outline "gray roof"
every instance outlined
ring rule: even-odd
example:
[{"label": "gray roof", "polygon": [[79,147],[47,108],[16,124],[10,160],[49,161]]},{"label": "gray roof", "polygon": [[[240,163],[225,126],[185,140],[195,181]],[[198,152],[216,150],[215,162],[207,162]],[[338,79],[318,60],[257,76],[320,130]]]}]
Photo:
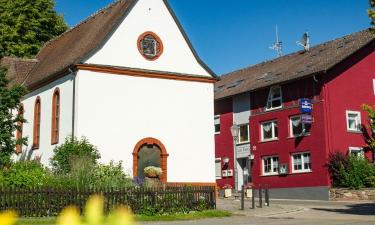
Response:
[{"label": "gray roof", "polygon": [[301,51],[290,54],[246,68],[227,74],[222,76],[220,81],[215,84],[215,99],[219,99],[250,91],[252,91],[292,80],[327,71],[365,46],[369,44],[374,44],[375,34],[369,30],[364,30],[359,32],[312,47],[309,51]]}]

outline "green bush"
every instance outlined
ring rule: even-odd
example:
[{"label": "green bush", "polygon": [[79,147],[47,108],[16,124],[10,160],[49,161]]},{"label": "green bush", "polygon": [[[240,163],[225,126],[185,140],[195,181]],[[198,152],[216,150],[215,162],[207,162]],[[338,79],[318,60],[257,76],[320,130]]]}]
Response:
[{"label": "green bush", "polygon": [[132,179],[129,178],[124,172],[123,166],[121,161],[117,164],[112,161],[110,163],[106,165],[104,164],[100,164],[96,167],[94,171],[95,171],[93,178],[93,182],[96,187],[111,187],[115,188],[132,186]]},{"label": "green bush", "polygon": [[9,187],[29,188],[36,187],[46,186],[51,176],[48,170],[44,167],[37,161],[21,161],[13,164],[8,168],[4,169],[0,171],[0,184]]},{"label": "green bush", "polygon": [[54,155],[51,159],[51,163],[53,170],[56,174],[68,174],[71,172],[74,159],[85,157],[86,160],[96,166],[97,161],[100,157],[98,150],[94,145],[90,144],[88,140],[84,138],[80,140],[74,137],[68,137],[65,141],[65,143],[59,146],[54,149]]},{"label": "green bush", "polygon": [[349,158],[349,166],[346,168],[342,167],[341,170],[342,176],[342,180],[341,182],[344,187],[353,188],[357,189],[367,187],[375,187],[375,186],[372,186],[372,184],[371,177],[375,176],[375,168],[373,164],[366,159],[361,158],[353,156]]}]

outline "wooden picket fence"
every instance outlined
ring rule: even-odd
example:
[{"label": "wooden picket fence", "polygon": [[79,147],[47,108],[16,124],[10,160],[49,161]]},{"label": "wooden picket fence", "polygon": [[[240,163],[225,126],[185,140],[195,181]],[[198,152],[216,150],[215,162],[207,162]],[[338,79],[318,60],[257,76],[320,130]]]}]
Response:
[{"label": "wooden picket fence", "polygon": [[216,205],[215,187],[205,186],[196,186],[192,187],[184,186],[169,186],[156,188],[144,187],[134,187],[114,189],[112,188],[102,189],[88,188],[79,190],[75,189],[45,188],[18,188],[0,187],[0,211],[12,209],[16,211],[20,216],[29,217],[34,217],[57,216],[66,206],[74,205],[78,207],[82,212],[86,202],[89,197],[95,194],[99,194],[105,196],[105,213],[118,206],[123,205],[128,206],[132,209],[134,213],[143,213],[150,210],[154,213],[167,213],[183,211],[190,211],[206,209],[214,209]]}]

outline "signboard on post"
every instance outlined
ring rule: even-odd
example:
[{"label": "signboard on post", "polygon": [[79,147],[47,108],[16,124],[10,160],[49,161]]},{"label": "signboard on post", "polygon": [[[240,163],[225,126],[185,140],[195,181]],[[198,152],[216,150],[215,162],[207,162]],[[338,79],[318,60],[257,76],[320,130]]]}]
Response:
[{"label": "signboard on post", "polygon": [[300,109],[301,113],[306,114],[311,114],[312,112],[312,101],[313,100],[304,98],[300,100]]},{"label": "signboard on post", "polygon": [[313,117],[311,115],[307,114],[303,114],[301,117],[302,123],[305,124],[312,124],[313,122]]}]

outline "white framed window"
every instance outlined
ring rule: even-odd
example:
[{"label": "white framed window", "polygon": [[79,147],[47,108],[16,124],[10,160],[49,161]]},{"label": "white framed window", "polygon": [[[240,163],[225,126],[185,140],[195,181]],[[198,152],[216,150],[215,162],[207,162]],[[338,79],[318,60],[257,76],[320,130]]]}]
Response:
[{"label": "white framed window", "polygon": [[221,158],[216,158],[215,161],[215,169],[216,179],[221,179],[222,177],[222,163]]},{"label": "white framed window", "polygon": [[358,158],[364,158],[364,152],[363,148],[359,147],[349,147],[349,151],[350,155]]},{"label": "white framed window", "polygon": [[267,102],[266,110],[271,110],[278,109],[282,108],[282,91],[280,86],[273,86],[275,87],[271,87],[269,93],[268,97]]},{"label": "white framed window", "polygon": [[268,122],[263,122],[261,125],[261,135],[262,141],[275,140],[278,138],[278,125],[277,121],[266,121]]},{"label": "white framed window", "polygon": [[221,130],[220,121],[220,115],[215,115],[214,119],[215,133],[216,134],[220,134],[220,128]]},{"label": "white framed window", "polygon": [[293,137],[297,137],[305,135],[310,134],[311,124],[303,123],[302,122],[302,117],[303,116],[300,115],[296,116],[290,117],[290,136]]},{"label": "white framed window", "polygon": [[245,125],[239,125],[239,143],[245,143],[249,142],[249,125],[247,124],[243,124]]},{"label": "white framed window", "polygon": [[292,173],[298,173],[307,172],[311,172],[311,157],[310,152],[305,152],[301,153],[293,153],[291,158],[292,160]]},{"label": "white framed window", "polygon": [[352,131],[357,132],[361,131],[361,113],[357,111],[346,111],[347,130],[348,131]]},{"label": "white framed window", "polygon": [[268,175],[278,175],[279,173],[279,157],[277,156],[268,156],[262,158],[262,169],[263,175],[267,176]]}]

